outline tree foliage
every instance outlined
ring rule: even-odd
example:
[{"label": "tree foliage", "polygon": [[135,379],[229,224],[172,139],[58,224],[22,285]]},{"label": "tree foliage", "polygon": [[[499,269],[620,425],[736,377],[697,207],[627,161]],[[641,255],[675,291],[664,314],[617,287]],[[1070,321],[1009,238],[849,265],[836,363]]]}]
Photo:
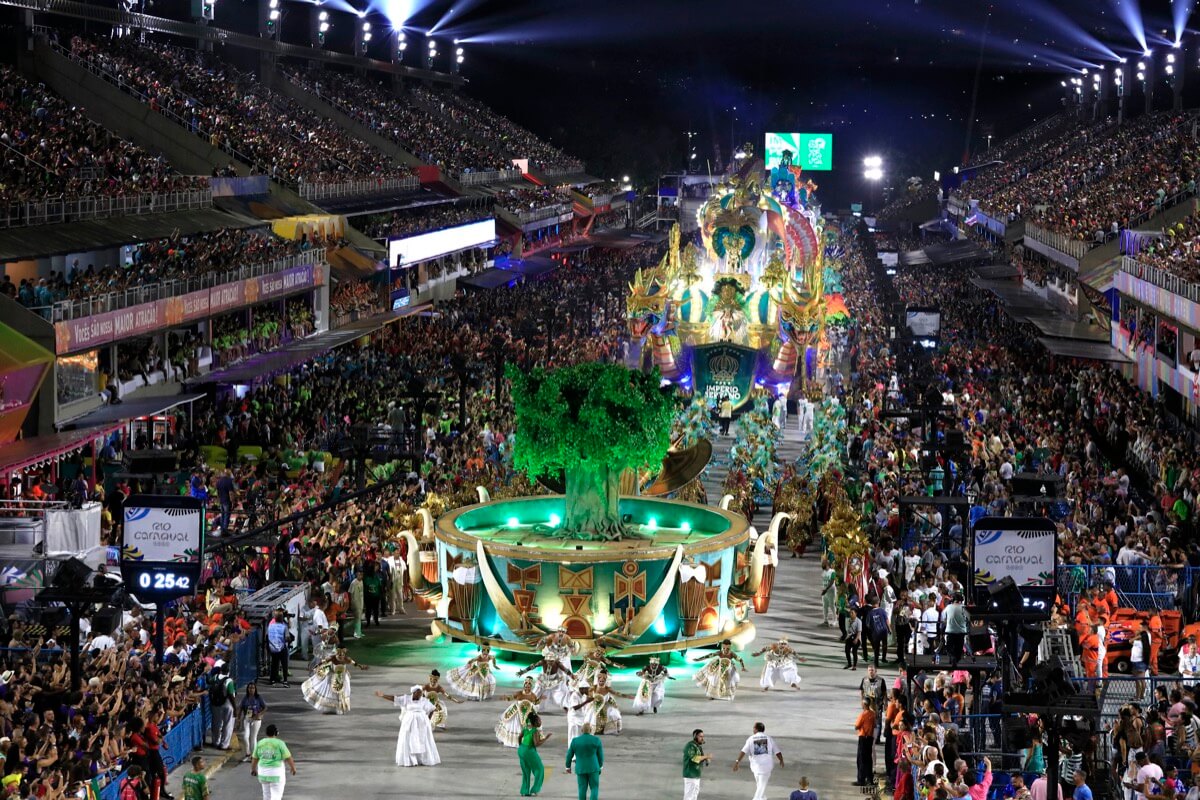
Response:
[{"label": "tree foliage", "polygon": [[674,412],[673,389],[661,386],[660,372],[642,373],[614,364],[588,363],[549,371],[539,368],[526,372],[509,365],[507,374],[513,386],[517,433],[514,464],[534,476],[565,470],[605,467],[615,470],[646,465],[657,466],[667,451]]}]

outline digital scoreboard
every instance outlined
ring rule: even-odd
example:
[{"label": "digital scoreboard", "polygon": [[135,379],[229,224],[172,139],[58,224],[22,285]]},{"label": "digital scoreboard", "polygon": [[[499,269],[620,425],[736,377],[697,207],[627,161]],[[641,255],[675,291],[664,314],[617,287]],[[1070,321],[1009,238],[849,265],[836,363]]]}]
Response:
[{"label": "digital scoreboard", "polygon": [[128,591],[144,602],[165,601],[196,593],[200,578],[204,540],[204,504],[197,498],[177,496],[131,495],[125,503],[123,536],[121,552],[121,571]]}]

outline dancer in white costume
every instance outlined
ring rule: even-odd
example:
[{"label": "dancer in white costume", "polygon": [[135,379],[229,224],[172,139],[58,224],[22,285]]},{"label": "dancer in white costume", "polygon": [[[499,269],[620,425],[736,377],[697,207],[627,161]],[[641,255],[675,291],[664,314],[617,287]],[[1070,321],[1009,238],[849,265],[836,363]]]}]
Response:
[{"label": "dancer in white costume", "polygon": [[629,699],[633,696],[619,692],[612,688],[609,682],[610,677],[608,671],[600,671],[596,677],[596,684],[588,692],[588,700],[580,706],[585,715],[582,722],[592,724],[594,734],[598,736],[608,733],[619,735],[623,728],[622,715],[616,703],[617,697]]},{"label": "dancer in white costume", "polygon": [[448,717],[446,705],[447,700],[461,705],[464,701],[448,693],[445,688],[440,682],[440,672],[436,669],[431,672],[426,684],[422,688],[425,696],[436,709],[430,720],[436,729],[446,730]]},{"label": "dancer in white costume", "polygon": [[661,664],[659,656],[651,656],[647,666],[636,673],[641,679],[632,706],[639,716],[643,715],[648,709],[656,714],[665,697],[665,686],[667,680],[675,680]]},{"label": "dancer in white costume", "polygon": [[495,657],[491,654],[490,645],[483,644],[478,655],[470,659],[465,665],[451,670],[447,676],[447,686],[451,692],[466,699],[481,701],[488,699],[494,694],[496,683],[494,672],[497,667]]},{"label": "dancer in white costume", "polygon": [[727,639],[722,641],[719,650],[696,659],[695,662],[707,662],[703,668],[695,674],[695,682],[704,689],[709,700],[733,700],[740,680],[740,674],[734,662],[740,663],[741,669],[745,669],[745,662],[732,651],[731,641]]},{"label": "dancer in white costume", "polygon": [[571,704],[572,686],[575,676],[569,669],[565,668],[560,660],[545,657],[519,672],[518,675],[523,675],[539,667],[541,671],[536,680],[535,691],[546,702],[567,711]]},{"label": "dancer in white costume", "polygon": [[535,647],[540,650],[544,659],[559,661],[569,674],[573,669],[571,661],[573,655],[579,653],[580,645],[560,626],[556,631],[541,638]]},{"label": "dancer in white costume", "polygon": [[403,710],[400,716],[401,722],[395,756],[395,764],[402,767],[419,766],[434,766],[440,764],[440,755],[433,737],[433,727],[430,719],[435,707],[424,696],[421,686],[412,686],[409,695],[388,695],[376,691],[376,696],[389,701]]},{"label": "dancer in white costume", "polygon": [[597,675],[609,666],[616,666],[614,662],[608,659],[602,649],[596,647],[586,655],[580,667],[575,673],[575,680],[589,686],[595,685]]},{"label": "dancer in white costume", "polygon": [[515,748],[519,746],[521,736],[526,725],[526,718],[537,711],[542,698],[534,691],[534,678],[526,678],[521,690],[502,699],[512,701],[502,714],[494,729],[498,741],[507,747]]},{"label": "dancer in white costume", "polygon": [[[587,708],[591,701],[591,689],[585,682],[577,682],[572,690],[567,709],[567,720],[568,724],[567,743],[568,748],[575,737],[581,734],[584,723],[588,721],[589,717]],[[566,772],[570,772],[569,766]]]},{"label": "dancer in white costume", "polygon": [[796,663],[805,661],[788,645],[788,640],[785,636],[780,638],[778,642],[767,646],[752,654],[755,657],[766,654],[760,684],[764,692],[775,687],[776,681],[794,688],[798,688],[801,680],[796,668]]},{"label": "dancer in white costume", "polygon": [[367,670],[367,666],[359,664],[349,657],[345,649],[337,649],[335,653],[318,664],[310,676],[302,685],[302,694],[305,702],[321,713],[332,714],[346,714],[350,709],[351,686],[348,668],[352,665],[362,670]]}]

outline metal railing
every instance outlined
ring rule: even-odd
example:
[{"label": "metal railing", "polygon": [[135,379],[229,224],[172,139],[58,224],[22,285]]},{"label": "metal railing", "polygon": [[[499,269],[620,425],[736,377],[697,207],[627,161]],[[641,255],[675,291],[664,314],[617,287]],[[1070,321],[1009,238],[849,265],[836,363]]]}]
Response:
[{"label": "metal railing", "polygon": [[103,196],[88,196],[69,199],[60,197],[26,202],[15,202],[0,206],[0,228],[11,228],[109,218],[114,217],[206,209],[212,207],[212,190],[208,187],[170,192],[107,197]]},{"label": "metal railing", "polygon": [[314,248],[307,251],[223,272],[216,272],[176,279],[167,279],[144,285],[92,296],[83,299],[63,301],[55,304],[52,309],[54,322],[85,318],[90,316],[159,300],[183,295],[204,289],[271,274],[307,264],[324,264],[326,254],[326,248]]},{"label": "metal railing", "polygon": [[1171,293],[1200,304],[1200,284],[1180,277],[1162,268],[1146,264],[1132,257],[1123,256],[1120,269],[1131,276],[1148,282]]},{"label": "metal railing", "polygon": [[1100,243],[1091,241],[1081,240],[1072,236],[1048,230],[1035,223],[1027,222],[1025,228],[1025,236],[1080,261],[1095,246]]},{"label": "metal railing", "polygon": [[1187,567],[1175,567],[1155,565],[1063,564],[1056,569],[1056,582],[1058,593],[1074,612],[1078,596],[1085,590],[1102,582],[1111,582],[1124,606],[1140,610],[1163,609],[1174,609],[1180,587],[1188,585],[1191,578],[1199,576],[1200,571]]},{"label": "metal railing", "polygon": [[565,176],[583,173],[583,167],[582,163],[577,162],[563,167],[540,169],[540,173],[546,177],[556,177]]},{"label": "metal railing", "polygon": [[517,212],[516,215],[522,224],[526,224],[554,217],[560,216],[569,212],[571,208],[570,204],[556,204],[556,205],[539,208],[526,211]]},{"label": "metal railing", "polygon": [[522,172],[518,169],[506,170],[484,171],[477,172],[473,171],[462,172],[457,179],[462,185],[467,186],[495,183],[515,182],[522,179]]},{"label": "metal railing", "polygon": [[395,178],[314,183],[300,182],[298,192],[302,199],[313,201],[415,191],[420,188],[419,180],[415,175],[402,178]]}]

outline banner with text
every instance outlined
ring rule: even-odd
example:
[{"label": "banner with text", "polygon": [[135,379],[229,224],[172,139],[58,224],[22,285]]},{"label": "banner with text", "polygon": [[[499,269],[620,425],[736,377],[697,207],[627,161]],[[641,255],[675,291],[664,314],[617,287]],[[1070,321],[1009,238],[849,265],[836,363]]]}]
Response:
[{"label": "banner with text", "polygon": [[1026,607],[1032,611],[1048,611],[1056,589],[1055,583],[1057,534],[1055,524],[1048,519],[1035,517],[983,517],[974,523],[972,537],[973,596],[977,604],[986,603],[991,585],[1010,577],[1024,597]]}]

